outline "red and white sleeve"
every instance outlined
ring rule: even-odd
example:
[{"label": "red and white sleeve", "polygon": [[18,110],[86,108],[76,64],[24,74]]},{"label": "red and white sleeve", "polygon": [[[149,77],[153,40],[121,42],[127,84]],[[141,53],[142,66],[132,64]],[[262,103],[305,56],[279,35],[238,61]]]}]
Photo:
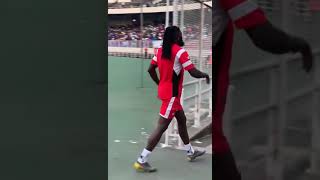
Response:
[{"label": "red and white sleeve", "polygon": [[194,68],[194,64],[192,62],[189,57],[189,53],[188,55],[187,51],[183,51],[179,58],[179,61],[185,70],[187,71],[193,68]]},{"label": "red and white sleeve", "polygon": [[155,65],[159,65],[157,63],[157,56],[156,55],[152,58],[151,63],[151,64]]},{"label": "red and white sleeve", "polygon": [[154,52],[154,56],[151,61],[151,64],[156,65],[158,65],[157,60],[158,49],[155,49]]},{"label": "red and white sleeve", "polygon": [[222,6],[228,13],[230,17],[238,29],[245,29],[250,28],[264,23],[268,20],[267,19],[264,14],[264,13],[254,2],[247,0],[222,0],[224,1],[220,1]]}]

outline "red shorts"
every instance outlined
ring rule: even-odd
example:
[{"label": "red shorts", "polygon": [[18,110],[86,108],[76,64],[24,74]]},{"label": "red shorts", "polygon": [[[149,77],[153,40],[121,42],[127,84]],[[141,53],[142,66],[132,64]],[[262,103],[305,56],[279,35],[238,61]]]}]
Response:
[{"label": "red shorts", "polygon": [[160,110],[160,116],[162,116],[164,118],[171,120],[175,116],[175,112],[182,110],[184,110],[183,109],[180,102],[180,98],[174,97],[170,98],[172,99],[162,100],[162,104]]}]

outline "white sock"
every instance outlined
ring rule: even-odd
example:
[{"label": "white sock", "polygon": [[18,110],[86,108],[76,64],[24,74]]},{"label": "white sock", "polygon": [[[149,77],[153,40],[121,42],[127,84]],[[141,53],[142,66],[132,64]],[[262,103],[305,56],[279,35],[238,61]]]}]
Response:
[{"label": "white sock", "polygon": [[192,155],[194,152],[194,150],[191,144],[190,143],[185,145],[185,150],[187,151],[187,155]]},{"label": "white sock", "polygon": [[144,163],[147,162],[147,157],[148,159],[149,154],[151,154],[151,151],[146,150],[148,149],[143,149],[142,153],[141,154],[138,159],[139,164],[140,163]]}]

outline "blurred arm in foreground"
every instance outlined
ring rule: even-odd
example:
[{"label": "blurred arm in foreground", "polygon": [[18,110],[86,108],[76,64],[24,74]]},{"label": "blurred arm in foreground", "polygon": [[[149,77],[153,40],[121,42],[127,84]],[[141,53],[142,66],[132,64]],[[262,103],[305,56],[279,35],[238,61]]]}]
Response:
[{"label": "blurred arm in foreground", "polygon": [[259,48],[274,54],[282,54],[291,52],[294,53],[301,53],[303,62],[303,67],[306,72],[308,72],[311,70],[313,63],[313,57],[311,49],[309,44],[303,38],[297,37],[290,35],[279,29],[275,27],[268,21],[266,23],[250,28],[246,29],[246,31],[249,36],[254,44]]}]

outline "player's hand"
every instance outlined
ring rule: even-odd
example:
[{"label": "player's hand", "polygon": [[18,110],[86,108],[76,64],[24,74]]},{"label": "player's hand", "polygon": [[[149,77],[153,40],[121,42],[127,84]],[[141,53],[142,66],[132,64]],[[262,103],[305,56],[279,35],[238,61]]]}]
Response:
[{"label": "player's hand", "polygon": [[210,84],[210,78],[208,74],[205,74],[206,82],[208,84]]},{"label": "player's hand", "polygon": [[313,62],[313,56],[311,48],[308,42],[307,43],[304,39],[300,38],[296,40],[298,41],[300,45],[300,49],[298,51],[301,53],[302,57],[302,62],[303,68],[306,72],[310,72],[311,68],[312,70]]},{"label": "player's hand", "polygon": [[312,51],[309,45],[310,44],[305,44],[305,48],[301,49],[301,51],[300,51],[302,55],[303,61],[303,67],[306,72],[310,72],[311,68],[312,70],[313,62],[313,56]]}]

